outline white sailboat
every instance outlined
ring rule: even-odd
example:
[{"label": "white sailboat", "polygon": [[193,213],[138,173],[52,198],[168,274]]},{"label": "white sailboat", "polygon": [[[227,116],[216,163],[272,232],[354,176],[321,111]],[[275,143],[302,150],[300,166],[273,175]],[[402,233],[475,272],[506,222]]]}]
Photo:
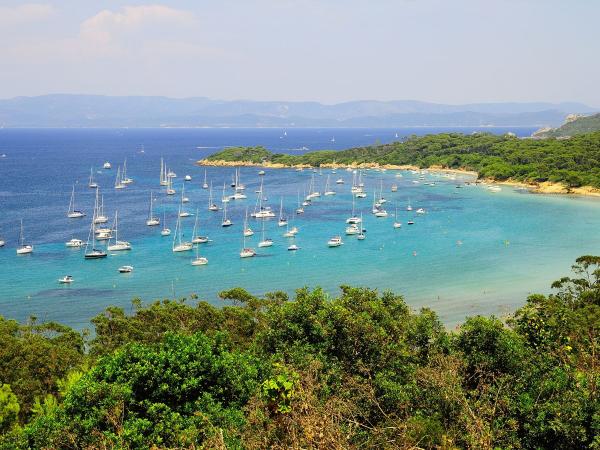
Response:
[{"label": "white sailboat", "polygon": [[360,216],[361,220],[360,228],[360,232],[357,236],[358,241],[359,240],[363,240],[366,238],[365,231],[362,225],[362,211]]},{"label": "white sailboat", "polygon": [[221,199],[222,203],[226,203],[230,201],[230,197],[225,194],[226,187],[226,183],[224,181],[223,186],[222,193],[222,197]]},{"label": "white sailboat", "polygon": [[199,255],[199,247],[201,246],[196,246],[196,258],[191,261],[191,265],[195,266],[199,266],[208,264],[208,259]]},{"label": "white sailboat", "polygon": [[124,161],[123,170],[121,176],[121,184],[126,185],[133,183],[133,179],[127,176],[127,161],[126,157]]},{"label": "white sailboat", "polygon": [[248,237],[254,235],[254,231],[249,227],[248,222],[248,208],[246,208],[243,233],[245,237]]},{"label": "white sailboat", "polygon": [[186,200],[189,201],[184,195],[185,185],[183,185],[181,195],[179,211],[179,217],[183,217],[183,218],[191,216],[191,215],[188,211],[184,209],[183,204],[186,203]]},{"label": "white sailboat", "polygon": [[336,195],[336,192],[331,189],[330,186],[330,175],[327,175],[326,183],[325,188],[324,195],[327,196]]},{"label": "white sailboat", "polygon": [[192,250],[193,246],[192,242],[182,241],[182,227],[179,213],[178,215],[172,249],[173,252],[179,252],[188,251]]},{"label": "white sailboat", "polygon": [[167,186],[168,184],[168,182],[166,174],[166,166],[162,157],[161,158],[160,177],[160,186]]},{"label": "white sailboat", "polygon": [[101,203],[99,200],[99,189],[96,189],[95,209],[94,212],[94,219],[93,219],[95,224],[105,223],[108,222],[108,217],[105,215],[104,210],[103,195],[101,198]]},{"label": "white sailboat", "polygon": [[116,176],[114,188],[117,189],[124,189],[126,186],[127,185],[123,184],[122,179],[120,166],[118,166],[118,168]]},{"label": "white sailboat", "polygon": [[346,221],[347,224],[358,224],[362,222],[361,218],[356,216],[355,211],[355,204],[354,195],[352,198],[352,213],[351,215]]},{"label": "white sailboat", "polygon": [[83,218],[85,215],[85,213],[79,210],[75,210],[75,187],[73,184],[72,192],[71,196],[68,210],[67,215],[68,218]]},{"label": "white sailboat", "polygon": [[250,216],[259,219],[265,219],[275,217],[275,213],[271,209],[269,206],[264,206],[263,204],[264,198],[265,200],[264,194],[263,179],[261,178],[260,194],[258,194],[257,201],[254,212]]},{"label": "white sailboat", "polygon": [[90,170],[90,175],[88,185],[89,188],[98,188],[98,184],[94,179],[93,166]]},{"label": "white sailboat", "polygon": [[273,240],[270,238],[265,238],[265,222],[263,219],[262,224],[262,237],[260,242],[258,243],[258,247],[261,248],[265,247],[269,247],[273,245]]},{"label": "white sailboat", "polygon": [[202,186],[203,189],[208,189],[209,187],[208,183],[207,182],[207,171],[205,168],[204,180]]},{"label": "white sailboat", "polygon": [[189,198],[186,196],[185,195],[185,184],[182,184],[182,190],[181,203],[187,203],[189,202]]},{"label": "white sailboat", "polygon": [[166,194],[169,195],[174,195],[176,192],[172,185],[172,177],[168,176],[167,175],[166,181],[167,179],[167,185]]},{"label": "white sailboat", "polygon": [[227,203],[224,204],[223,212],[222,227],[228,227],[233,225],[232,221],[227,217]]},{"label": "white sailboat", "polygon": [[219,209],[219,207],[214,203],[212,193],[212,181],[211,181],[209,193],[209,198],[208,207],[209,211],[218,211]]},{"label": "white sailboat", "polygon": [[192,234],[192,243],[194,244],[198,244],[207,243],[210,239],[206,236],[199,235],[199,228],[198,224],[199,218],[199,212],[197,207],[196,211],[195,222]]},{"label": "white sailboat", "polygon": [[297,199],[298,204],[297,205],[296,214],[302,214],[304,213],[304,209],[301,204],[300,201],[300,197],[299,190],[297,194],[298,196],[298,201]]},{"label": "white sailboat", "polygon": [[252,248],[250,248],[246,247],[246,237],[247,236],[243,235],[243,243],[242,248],[240,252],[240,258],[244,258],[253,257],[256,255],[256,251]]},{"label": "white sailboat", "polygon": [[26,244],[25,241],[24,232],[23,221],[21,218],[20,225],[20,245],[16,250],[16,254],[19,255],[29,254],[33,253],[33,245],[31,244]]},{"label": "white sailboat", "polygon": [[115,235],[114,234],[115,239],[114,244],[111,244],[109,239],[107,247],[108,251],[122,251],[131,250],[132,247],[130,243],[126,241],[122,241],[118,240],[118,210],[116,210],[115,213],[113,228]]},{"label": "white sailboat", "polygon": [[168,236],[171,234],[171,230],[166,225],[166,211],[163,211],[163,228],[161,231],[161,236],[166,237],[164,236]]},{"label": "white sailboat", "polygon": [[148,226],[156,226],[160,225],[160,220],[158,217],[154,217],[153,212],[153,194],[151,190],[150,192],[150,206],[148,218],[146,222],[147,227]]},{"label": "white sailboat", "polygon": [[395,212],[395,219],[393,225],[394,228],[396,229],[401,228],[401,223],[398,219],[398,209],[396,205]]},{"label": "white sailboat", "polygon": [[96,248],[96,233],[95,226],[97,222],[96,212],[100,211],[100,207],[98,201],[98,189],[97,191],[94,208],[95,213],[91,221],[90,231],[88,237],[84,254],[84,259],[98,259],[105,258],[108,254],[103,250]]},{"label": "white sailboat", "polygon": [[278,222],[278,226],[283,227],[281,226],[286,226],[288,222],[286,217],[283,214],[283,197],[281,197],[280,204],[279,218]]}]

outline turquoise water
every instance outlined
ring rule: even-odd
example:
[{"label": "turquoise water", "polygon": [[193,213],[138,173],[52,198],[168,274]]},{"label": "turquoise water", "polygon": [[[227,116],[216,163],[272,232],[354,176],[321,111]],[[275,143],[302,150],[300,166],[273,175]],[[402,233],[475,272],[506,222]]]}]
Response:
[{"label": "turquoise water", "polygon": [[[80,328],[88,325],[89,318],[113,303],[128,309],[133,296],[145,300],[193,294],[218,304],[217,291],[239,285],[256,294],[277,290],[291,291],[302,286],[321,286],[335,296],[341,283],[401,292],[412,307],[432,306],[451,327],[471,314],[505,315],[523,303],[530,292],[547,292],[552,281],[567,273],[577,255],[600,252],[600,200],[536,195],[506,187],[494,194],[482,186],[455,187],[465,179],[454,180],[428,173],[425,182],[435,181],[435,187],[416,182],[419,176],[408,171],[367,172],[363,175],[368,197],[356,202],[357,213],[363,212],[367,238],[363,242],[345,235],[343,247],[329,249],[325,243],[332,235],[343,234],[351,208],[351,173],[339,169],[330,181],[342,176],[347,184],[336,186],[337,196],[317,198],[301,217],[293,214],[298,197],[313,176],[312,171],[267,170],[264,179],[267,202],[278,212],[280,198],[284,199],[284,208],[300,231],[295,241],[302,248],[295,253],[286,250],[290,240],[282,237],[285,228],[278,227],[276,219],[266,222],[267,235],[276,241],[272,248],[258,249],[260,221],[250,220],[256,234],[246,242],[258,250],[257,258],[239,259],[242,225],[246,207],[253,211],[259,181],[258,168],[242,168],[241,175],[249,199],[230,202],[228,209],[235,226],[221,228],[221,213],[208,212],[208,191],[201,189],[204,169],[193,165],[193,161],[221,146],[243,139],[252,143],[280,139],[280,130],[245,136],[221,129],[221,134],[194,134],[184,130],[142,132],[102,131],[8,133],[0,133],[0,152],[8,155],[0,161],[0,233],[8,242],[0,251],[0,314],[23,321],[32,313],[40,319],[57,320]],[[194,177],[186,186],[187,210],[200,209],[200,230],[213,240],[199,248],[210,264],[202,267],[191,266],[192,252],[174,254],[171,250],[172,237],[160,237],[160,227],[145,226],[150,189],[155,190],[155,214],[166,212],[168,225],[174,230],[179,196],[166,197],[157,183],[161,154],[179,175],[174,184],[179,194],[185,173]],[[94,192],[86,186],[91,163],[100,166],[108,158],[114,169],[97,174],[109,216],[119,208],[120,238],[131,241],[134,250],[115,254],[103,260],[84,261],[83,250],[68,249],[63,244],[73,236],[87,239]],[[34,255],[15,256],[19,218],[24,218],[26,236],[36,246]],[[372,193],[383,182],[389,218],[375,218],[371,213]],[[119,192],[112,188],[117,166],[126,155],[128,159],[128,173],[136,182]],[[76,181],[77,206],[89,213],[83,220],[65,218],[72,183]],[[231,180],[232,168],[208,168],[208,177],[217,187]],[[356,133],[348,138],[348,147],[374,137]],[[59,286],[57,279],[66,274],[72,274],[76,281],[70,286]],[[424,207],[428,214],[419,216],[405,210],[408,198],[415,209]],[[314,175],[317,186],[322,193],[328,170]],[[398,205],[401,230],[392,228],[394,205]],[[127,263],[136,267],[132,274],[118,274],[117,268]],[[190,237],[195,218],[182,219],[185,232]],[[318,131],[324,147],[332,132]],[[376,139],[393,139],[388,130]],[[398,193],[390,192],[391,183],[398,184]],[[336,131],[336,145],[345,138]],[[405,224],[413,216],[416,225]],[[137,152],[143,142],[145,153]],[[313,136],[306,130],[305,141]],[[208,141],[213,149],[203,149]],[[216,199],[222,194],[215,188]]]}]

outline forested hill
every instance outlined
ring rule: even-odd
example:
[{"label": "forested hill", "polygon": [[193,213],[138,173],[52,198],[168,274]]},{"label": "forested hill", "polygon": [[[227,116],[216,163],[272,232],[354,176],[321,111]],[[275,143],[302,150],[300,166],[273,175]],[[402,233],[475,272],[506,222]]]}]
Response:
[{"label": "forested hill", "polygon": [[292,155],[273,153],[261,147],[243,147],[227,148],[208,157],[207,162],[225,161],[234,162],[269,163],[287,165],[307,164],[313,166],[336,163],[341,165],[350,164],[373,163],[383,165],[412,165],[424,168],[435,166],[476,171],[481,178],[491,178],[499,181],[510,180],[534,183],[548,182],[562,183],[569,187],[590,186],[600,189],[600,131],[577,136],[570,139],[546,139],[542,140],[520,139],[510,135],[499,136],[486,133],[478,133],[467,135],[456,133],[429,135],[418,137],[414,136],[403,142],[356,148],[340,151],[316,151],[301,155]]},{"label": "forested hill", "polygon": [[533,134],[537,137],[568,137],[593,132],[600,131],[600,113],[594,115],[577,117],[576,119],[567,122],[558,128],[546,130],[542,130]]}]

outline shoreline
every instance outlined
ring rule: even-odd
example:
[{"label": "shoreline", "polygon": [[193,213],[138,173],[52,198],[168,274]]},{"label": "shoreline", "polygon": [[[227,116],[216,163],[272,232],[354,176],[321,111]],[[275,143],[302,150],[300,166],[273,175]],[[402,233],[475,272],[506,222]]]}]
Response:
[{"label": "shoreline", "polygon": [[[427,168],[422,168],[412,165],[397,165],[389,164],[381,165],[377,163],[354,163],[350,164],[340,164],[326,163],[319,166],[323,168],[352,169],[374,169],[397,170],[425,170],[436,173],[455,174],[474,177],[477,182],[487,184],[492,184],[510,186],[525,189],[532,193],[550,195],[570,195],[596,197],[600,197],[600,189],[589,186],[583,186],[574,188],[570,188],[561,183],[550,182],[530,183],[508,179],[509,180],[497,180],[489,178],[480,179],[478,172],[464,169],[452,169],[434,165]],[[314,167],[308,164],[301,164],[289,165],[278,163],[265,162],[259,163],[248,161],[233,161],[217,160],[211,161],[204,159],[196,161],[196,165],[202,166],[221,167],[260,167],[274,169],[282,169],[286,168],[297,169],[309,169]]]}]

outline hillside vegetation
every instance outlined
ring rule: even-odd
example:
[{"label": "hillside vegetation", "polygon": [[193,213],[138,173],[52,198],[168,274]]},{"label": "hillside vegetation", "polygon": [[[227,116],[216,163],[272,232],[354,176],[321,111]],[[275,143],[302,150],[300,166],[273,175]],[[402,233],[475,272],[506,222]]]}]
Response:
[{"label": "hillside vegetation", "polygon": [[572,121],[568,122],[557,128],[539,133],[535,133],[536,137],[568,137],[593,132],[600,131],[600,113],[594,115],[579,117]]},{"label": "hillside vegetation", "polygon": [[480,133],[469,135],[450,133],[412,137],[403,142],[356,148],[340,151],[316,151],[301,155],[292,155],[272,153],[261,147],[229,148],[208,157],[207,161],[241,161],[259,164],[265,162],[287,165],[306,164],[313,166],[328,164],[376,163],[383,165],[412,165],[424,168],[435,166],[476,171],[483,178],[491,178],[499,181],[512,180],[533,183],[549,182],[562,183],[569,187],[589,186],[600,188],[600,131],[577,136],[567,140],[553,139],[536,140]]},{"label": "hillside vegetation", "polygon": [[340,297],[331,298],[319,289],[299,289],[293,299],[279,291],[257,298],[239,287],[219,294],[233,306],[214,307],[205,302],[189,306],[185,300],[156,302],[146,306],[134,299],[131,316],[114,306],[92,320],[95,330],[93,338],[57,324],[37,324],[34,318],[24,325],[0,318],[0,449],[415,449],[600,449],[600,256],[578,257],[573,276],[554,282],[554,295],[532,295],[506,324],[494,317],[471,316],[454,332],[447,331],[431,309],[411,310],[400,295],[342,285]]}]

